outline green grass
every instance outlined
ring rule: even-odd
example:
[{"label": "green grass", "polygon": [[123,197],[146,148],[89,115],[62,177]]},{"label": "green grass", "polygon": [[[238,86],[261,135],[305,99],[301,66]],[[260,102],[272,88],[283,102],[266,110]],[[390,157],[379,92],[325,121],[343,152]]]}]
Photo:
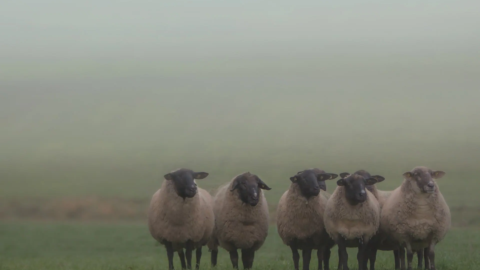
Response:
[{"label": "green grass", "polygon": [[[165,248],[157,245],[150,236],[146,224],[136,223],[104,224],[96,223],[63,223],[1,222],[0,227],[0,269],[5,270],[52,270],[83,269],[87,270],[106,269],[123,269],[127,270],[142,269],[166,269],[167,264]],[[436,253],[437,269],[448,270],[463,270],[476,268],[480,259],[480,229],[452,229],[444,240],[437,246]],[[276,232],[276,227],[271,227],[266,243],[256,254],[254,269],[292,269],[292,263],[290,249],[282,243]],[[379,252],[377,269],[393,269],[393,255],[389,252]],[[218,269],[231,269],[228,255],[224,250],[220,250]],[[209,269],[209,259],[210,253],[204,248],[201,269]],[[349,265],[355,270],[355,249],[349,249],[350,255]],[[338,259],[335,247],[332,253],[331,268],[336,269]],[[315,269],[316,259],[311,263],[311,269]],[[176,255],[175,259],[176,267],[179,268],[179,261]]]}]

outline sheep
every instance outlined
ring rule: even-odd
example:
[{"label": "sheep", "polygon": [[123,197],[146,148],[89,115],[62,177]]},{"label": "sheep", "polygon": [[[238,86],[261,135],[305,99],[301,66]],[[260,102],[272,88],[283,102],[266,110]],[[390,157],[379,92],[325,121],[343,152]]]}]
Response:
[{"label": "sheep", "polygon": [[326,231],[338,245],[339,253],[339,269],[348,270],[348,260],[347,247],[358,247],[358,252],[357,257],[359,266],[359,270],[366,270],[366,260],[369,253],[368,243],[378,230],[380,221],[380,207],[378,202],[370,191],[366,190],[365,186],[374,184],[383,181],[384,177],[377,175],[366,177],[359,171],[351,175],[346,174],[347,176],[337,181],[337,186],[334,192],[329,199],[325,210],[324,219]]},{"label": "sheep", "polygon": [[[374,266],[376,259],[376,255],[377,249],[387,251],[394,250],[395,269],[398,269],[399,261],[399,254],[396,246],[391,246],[386,243],[383,245],[380,244],[381,240],[379,237],[379,231],[370,241],[370,253],[367,259],[367,265],[370,259],[370,270],[374,270]],[[368,191],[370,191],[378,202],[381,210],[386,200],[391,193],[391,191],[383,191],[377,189],[375,184],[371,185],[367,185],[365,186]],[[362,175],[366,179],[370,178],[370,173],[364,170],[360,170],[355,173]],[[345,178],[351,174],[347,172],[345,172],[340,174],[340,178]],[[378,183],[383,181],[385,179],[379,179]]]},{"label": "sheep", "polygon": [[[400,257],[401,252],[399,253],[400,246],[396,243],[389,239],[387,234],[382,233],[382,229],[380,225],[379,230],[375,236],[370,240],[370,253],[367,259],[367,265],[370,260],[370,270],[374,270],[375,266],[376,256],[377,250],[388,251],[393,251],[394,255],[395,269],[399,269],[401,264]],[[366,185],[367,190],[371,192],[377,200],[379,202],[380,210],[381,211],[384,204],[390,195],[392,191],[386,191],[378,190],[375,184],[371,185]],[[370,174],[365,170],[361,170],[356,172],[361,175],[365,178],[369,178]],[[344,178],[351,174],[348,173],[341,173],[340,176]],[[404,257],[401,262],[404,263]],[[378,183],[385,179],[377,182]]]},{"label": "sheep", "polygon": [[[376,235],[371,241],[371,245],[370,252],[367,262],[370,261],[370,270],[375,270],[375,265],[377,250],[388,251],[393,251],[394,257],[394,261],[395,269],[399,269],[401,265],[404,265],[405,261],[403,248],[401,248],[399,244],[390,237],[380,225],[379,229]],[[380,212],[382,209],[384,204],[388,197],[391,193],[391,191],[383,191],[377,190],[375,185],[367,186],[367,188],[377,199],[380,205]]]},{"label": "sheep", "polygon": [[325,270],[329,269],[330,248],[334,246],[334,241],[326,234],[323,218],[328,195],[324,194],[320,190],[326,191],[326,187],[325,180],[335,179],[339,175],[328,173],[324,171],[316,168],[314,169],[309,169],[299,172],[295,176],[290,177],[291,183],[290,187],[282,196],[277,207],[277,226],[278,232],[284,243],[291,248],[293,256],[295,270],[299,270],[299,258],[298,249],[302,250],[303,260],[303,269],[308,270],[310,262],[311,254],[312,249],[317,249],[318,265],[318,270],[322,269],[322,261],[324,262]]},{"label": "sheep", "polygon": [[[198,270],[202,253],[202,246],[206,245],[212,235],[214,226],[213,200],[209,193],[203,189],[197,187],[195,179],[205,179],[209,174],[205,172],[194,172],[191,170],[182,168],[164,175],[165,180],[160,188],[152,197],[148,213],[148,220],[149,230],[153,238],[166,247],[169,265],[169,269],[173,269],[173,253],[177,251],[181,261],[182,269],[186,268],[191,269],[192,250],[196,248],[196,268]],[[183,251],[184,247],[186,251],[186,265]]]},{"label": "sheep", "polygon": [[[442,171],[434,171],[424,166],[418,166],[411,171],[403,173],[404,181],[401,186],[394,190],[385,204],[382,210],[381,225],[387,229],[389,234],[407,250],[407,256],[408,270],[412,269],[412,264],[413,252],[419,252],[424,251],[425,259],[425,268],[431,270],[435,270],[435,245],[443,239],[451,226],[451,217],[450,210],[434,179],[441,179],[446,173]],[[418,263],[421,265],[420,258]]]},{"label": "sheep", "polygon": [[238,256],[237,249],[242,249],[242,261],[245,269],[249,269],[253,266],[254,254],[263,244],[267,236],[269,224],[269,215],[267,202],[262,190],[272,190],[258,176],[249,172],[245,172],[235,177],[227,184],[220,188],[214,198],[215,229],[208,246],[211,251],[211,263],[213,267],[217,264],[218,245],[229,252],[233,268],[238,269]]}]

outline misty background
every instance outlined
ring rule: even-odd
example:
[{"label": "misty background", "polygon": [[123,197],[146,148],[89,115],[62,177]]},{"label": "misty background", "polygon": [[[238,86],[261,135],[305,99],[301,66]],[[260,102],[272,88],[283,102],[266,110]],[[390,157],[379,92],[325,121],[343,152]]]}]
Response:
[{"label": "misty background", "polygon": [[[392,189],[400,185],[403,173],[421,164],[446,173],[438,182],[456,218],[461,209],[477,207],[480,200],[477,195],[480,152],[480,21],[478,1],[372,1],[332,3],[282,1],[227,3],[223,1],[181,2],[167,3],[144,1],[2,1],[0,13],[0,196],[4,202],[3,217],[17,217],[14,202],[25,200],[36,206],[39,200],[98,197],[135,199],[146,205],[167,172],[182,167],[211,173],[199,186],[212,190],[246,170],[259,175],[273,190],[265,193],[273,209],[290,182],[288,178],[303,169],[317,167],[333,173],[363,169],[386,177],[378,189]],[[329,193],[335,188],[335,180],[328,183]]]}]

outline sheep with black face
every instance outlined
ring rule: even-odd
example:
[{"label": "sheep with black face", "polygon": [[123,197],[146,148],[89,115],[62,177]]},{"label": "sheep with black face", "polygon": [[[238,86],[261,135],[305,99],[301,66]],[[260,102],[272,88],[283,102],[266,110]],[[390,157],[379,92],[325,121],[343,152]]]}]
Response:
[{"label": "sheep with black face", "polygon": [[314,168],[299,172],[294,176],[290,177],[291,183],[290,188],[282,195],[277,208],[277,226],[278,232],[284,243],[291,248],[292,252],[295,270],[299,269],[299,257],[298,249],[302,250],[303,262],[303,270],[309,270],[312,249],[317,249],[318,267],[319,270],[323,269],[324,264],[326,270],[329,269],[330,250],[335,244],[326,232],[323,218],[327,200],[324,194],[321,195],[321,190],[326,191],[326,186],[325,181],[337,178],[338,174],[327,173],[321,169]]},{"label": "sheep with black face", "polygon": [[366,189],[366,185],[372,185],[380,181],[383,181],[384,177],[377,175],[368,177],[359,173],[355,173],[351,175],[343,174],[348,176],[337,181],[337,187],[329,199],[325,211],[324,219],[326,231],[338,245],[340,261],[339,269],[348,270],[348,260],[347,247],[358,247],[358,256],[359,270],[367,270],[366,261],[368,254],[368,242],[376,233],[379,227],[380,211],[380,205],[371,192]]},{"label": "sheep with black face", "polygon": [[[381,224],[377,233],[369,242],[370,250],[367,262],[370,261],[370,270],[375,270],[375,265],[377,250],[388,251],[393,251],[395,265],[395,269],[400,269],[400,265],[404,265],[405,261],[404,254],[404,249],[383,230]],[[381,211],[384,204],[392,192],[393,191],[385,191],[377,189],[376,184],[377,184],[383,181],[383,179],[379,179],[379,181],[372,185],[366,185],[366,189],[372,193],[379,203],[380,211]],[[365,178],[369,178],[371,177],[370,173],[364,170],[360,170],[355,173],[362,175]],[[348,173],[341,173],[340,176],[344,178],[351,174]],[[421,256],[419,253],[419,259]]]},{"label": "sheep with black face", "polygon": [[267,236],[269,224],[269,215],[267,202],[262,190],[271,190],[257,175],[246,172],[233,178],[231,182],[220,188],[214,198],[215,229],[211,240],[208,245],[212,253],[211,258],[212,267],[217,264],[218,246],[222,247],[229,252],[231,261],[234,268],[238,269],[238,256],[237,249],[242,249],[242,261],[245,269],[249,269],[253,266],[254,254],[263,244]]},{"label": "sheep with black face", "polygon": [[412,269],[412,265],[413,253],[424,251],[425,259],[425,268],[431,270],[435,270],[435,245],[441,241],[445,236],[451,225],[451,217],[450,210],[435,180],[442,178],[446,173],[442,171],[435,171],[423,166],[418,166],[411,171],[403,173],[404,181],[401,186],[394,190],[384,205],[382,211],[381,226],[387,230],[394,238],[398,242],[407,250],[407,255],[408,269]]},{"label": "sheep with black face", "polygon": [[[196,249],[196,267],[198,270],[202,253],[202,246],[206,245],[212,234],[214,225],[213,202],[212,198],[208,192],[198,187],[194,179],[205,179],[209,174],[205,172],[194,172],[188,169],[179,169],[164,176],[165,180],[159,190],[153,195],[148,213],[148,222],[151,236],[166,247],[169,264],[169,269],[173,269],[173,255],[176,250],[179,255],[183,269],[187,268],[191,269],[192,250]],[[186,264],[185,262],[184,247],[186,256]]]}]

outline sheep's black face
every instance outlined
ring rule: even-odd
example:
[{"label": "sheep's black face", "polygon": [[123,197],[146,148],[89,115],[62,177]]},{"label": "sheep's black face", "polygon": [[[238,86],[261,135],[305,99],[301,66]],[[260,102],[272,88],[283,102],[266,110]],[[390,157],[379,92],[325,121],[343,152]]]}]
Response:
[{"label": "sheep's black face", "polygon": [[373,185],[381,180],[383,182],[384,178],[380,176],[371,176],[367,173],[359,170],[359,173],[355,173],[351,175],[344,173],[340,174],[343,178],[337,181],[337,185],[345,187],[345,194],[346,198],[350,204],[355,205],[365,202],[367,198],[366,186]]},{"label": "sheep's black face", "polygon": [[[377,175],[371,176],[370,173],[364,170],[359,170],[354,173],[355,174],[361,175],[364,179],[374,178],[378,181],[374,184],[366,184],[365,187],[368,191],[373,192],[375,192],[376,186],[375,188],[375,184],[383,181],[384,179],[384,177]],[[341,177],[344,178],[350,175],[349,173],[340,173]]]},{"label": "sheep's black face", "polygon": [[197,185],[194,179],[202,179],[208,176],[208,173],[204,172],[194,172],[190,170],[186,169],[180,169],[164,176],[166,180],[173,181],[177,195],[183,198],[190,198],[194,197],[197,193]]},{"label": "sheep's black face", "polygon": [[318,196],[321,190],[326,191],[326,185],[325,180],[335,179],[339,175],[328,173],[326,173],[322,170],[314,168],[316,169],[310,169],[299,172],[294,176],[289,179],[294,183],[297,183],[300,189],[303,196],[309,198],[314,196]]},{"label": "sheep's black face", "polygon": [[416,167],[410,172],[404,173],[404,177],[409,181],[415,182],[416,189],[420,193],[435,193],[437,186],[434,179],[438,179],[444,176],[446,172],[440,171],[433,171],[425,167]]},{"label": "sheep's black face", "polygon": [[243,202],[252,206],[256,206],[258,204],[260,195],[260,189],[270,190],[271,188],[269,187],[257,176],[248,172],[240,175],[236,177],[232,184],[231,192],[236,190],[239,197]]}]

